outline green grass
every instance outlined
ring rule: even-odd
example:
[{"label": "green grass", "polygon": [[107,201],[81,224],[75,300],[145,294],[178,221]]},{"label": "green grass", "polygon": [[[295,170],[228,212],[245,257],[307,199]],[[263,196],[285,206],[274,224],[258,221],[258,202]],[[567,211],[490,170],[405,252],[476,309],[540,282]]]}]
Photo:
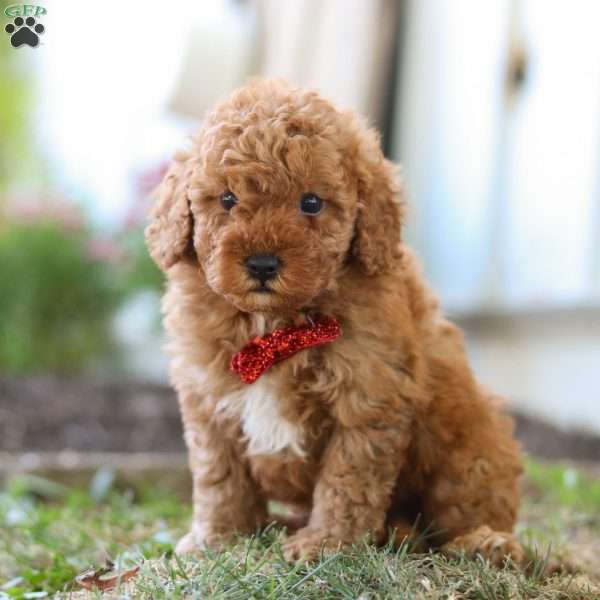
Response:
[{"label": "green grass", "polygon": [[[364,544],[342,554],[329,555],[312,565],[287,565],[281,554],[282,532],[272,527],[259,537],[242,539],[224,552],[210,554],[202,559],[178,558],[171,553],[175,540],[184,532],[189,520],[189,507],[168,494],[148,491],[136,497],[130,492],[118,492],[96,482],[90,491],[67,489],[42,479],[15,480],[0,495],[0,598],[35,598],[61,591],[71,598],[101,597],[100,592],[80,591],[73,578],[88,567],[102,567],[110,557],[120,569],[141,563],[139,574],[110,593],[113,598],[325,598],[430,598],[487,600],[522,598],[599,599],[600,565],[596,556],[600,534],[600,501],[597,482],[558,466],[530,463],[528,491],[517,532],[530,549],[531,561],[526,573],[510,565],[496,570],[481,560],[447,559],[437,554],[410,554],[405,547],[376,549]],[[578,564],[583,574],[547,574],[551,556]]]},{"label": "green grass", "polygon": [[[103,565],[109,557],[138,561],[170,553],[177,536],[182,531],[189,516],[189,509],[171,496],[147,493],[136,500],[128,493],[109,492],[100,502],[94,500],[88,491],[66,490],[58,486],[45,485],[43,480],[17,480],[0,497],[0,590],[12,597],[20,598],[24,592],[44,590],[50,593],[67,587],[76,575],[90,565]],[[3,588],[1,582],[14,579],[16,584]]]},{"label": "green grass", "polygon": [[531,460],[527,461],[527,472],[529,481],[552,499],[562,505],[591,510],[600,510],[600,480],[596,480],[571,467],[555,464],[545,464]]}]

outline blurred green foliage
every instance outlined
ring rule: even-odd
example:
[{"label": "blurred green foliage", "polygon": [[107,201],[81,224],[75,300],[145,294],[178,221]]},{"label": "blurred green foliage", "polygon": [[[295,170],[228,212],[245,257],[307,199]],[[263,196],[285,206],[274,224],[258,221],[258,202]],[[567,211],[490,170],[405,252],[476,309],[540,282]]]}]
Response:
[{"label": "blurred green foliage", "polygon": [[123,292],[126,294],[133,294],[139,291],[151,289],[159,292],[163,289],[164,283],[164,276],[150,257],[141,228],[137,228],[128,230],[117,238],[127,258],[125,263],[121,281],[123,286]]},{"label": "blurred green foliage", "polygon": [[[98,366],[121,370],[122,360],[114,336],[113,319],[116,310],[133,295],[147,289],[161,290],[163,278],[149,257],[144,243],[141,219],[122,232],[109,238],[98,238],[92,228],[86,225],[74,204],[52,201],[54,187],[51,181],[45,181],[43,175],[47,167],[31,134],[35,82],[28,67],[31,57],[27,52],[16,50],[7,42],[0,45],[0,375],[23,375],[37,373],[75,374]],[[24,190],[26,203],[22,206],[14,196],[16,190]],[[152,186],[163,174],[160,164],[156,174],[150,173]],[[139,195],[145,197],[149,189],[142,188]],[[7,3],[0,1],[0,12]],[[9,214],[16,207],[17,217]]]},{"label": "blurred green foliage", "polygon": [[[73,374],[99,367],[123,372],[122,356],[114,336],[113,317],[122,304],[139,292],[150,290],[160,291],[163,285],[163,276],[148,255],[141,228],[133,228],[113,237],[97,238],[90,228],[81,223],[69,223],[69,218],[44,216],[43,208],[41,214],[27,220],[0,219],[0,374],[23,375],[41,373]],[[66,205],[59,208],[64,214]]]},{"label": "blurred green foliage", "polygon": [[111,355],[115,349],[111,337],[110,318],[122,298],[118,279],[110,263],[91,257],[87,245],[88,237],[85,231],[74,232],[65,230],[60,224],[47,222],[31,224],[12,224],[0,230],[0,314],[2,319],[0,341],[0,371],[11,374],[50,371],[64,373],[73,373],[87,366],[93,358]]},{"label": "blurred green foliage", "polygon": [[[24,68],[23,53],[16,52],[14,48],[8,43],[1,43],[0,48],[0,130],[1,134],[0,153],[0,192],[6,188],[9,180],[13,182],[25,173],[28,161],[24,161],[23,156],[31,157],[31,149],[26,138],[28,119],[31,106],[31,92],[29,71]],[[6,3],[2,2],[0,6],[3,12]]]}]

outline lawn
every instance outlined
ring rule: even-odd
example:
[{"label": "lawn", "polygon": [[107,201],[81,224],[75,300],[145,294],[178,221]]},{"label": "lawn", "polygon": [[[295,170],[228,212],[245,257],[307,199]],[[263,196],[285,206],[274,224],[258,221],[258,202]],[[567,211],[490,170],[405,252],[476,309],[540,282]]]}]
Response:
[{"label": "lawn", "polygon": [[[529,552],[530,562],[524,572],[510,565],[495,570],[481,560],[469,560],[464,557],[449,559],[433,554],[411,554],[408,547],[379,549],[359,544],[348,553],[331,555],[312,565],[287,565],[280,554],[281,532],[272,527],[257,538],[243,539],[226,551],[199,559],[175,557],[171,547],[187,525],[190,509],[173,496],[148,489],[140,493],[116,490],[98,476],[89,490],[72,490],[40,478],[14,479],[0,495],[0,598],[43,598],[62,591],[61,597],[166,598],[362,598],[516,599],[521,598],[600,599],[600,482],[567,467],[528,463],[527,491],[518,531]],[[104,567],[110,559],[120,573],[140,564],[140,571],[108,592],[86,591],[75,582],[75,577],[87,569]],[[554,572],[559,565],[564,572]]]}]

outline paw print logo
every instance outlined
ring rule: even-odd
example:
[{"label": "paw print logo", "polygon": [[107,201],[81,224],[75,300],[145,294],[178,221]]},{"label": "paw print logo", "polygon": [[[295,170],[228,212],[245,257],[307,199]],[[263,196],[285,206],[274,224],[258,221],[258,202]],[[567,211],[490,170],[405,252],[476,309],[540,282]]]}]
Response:
[{"label": "paw print logo", "polygon": [[39,35],[43,34],[45,29],[41,23],[36,24],[36,20],[32,17],[28,17],[25,21],[22,17],[16,17],[13,22],[6,25],[5,30],[7,34],[11,35],[10,39],[11,45],[15,48],[25,45],[32,47],[38,46],[39,42]]}]

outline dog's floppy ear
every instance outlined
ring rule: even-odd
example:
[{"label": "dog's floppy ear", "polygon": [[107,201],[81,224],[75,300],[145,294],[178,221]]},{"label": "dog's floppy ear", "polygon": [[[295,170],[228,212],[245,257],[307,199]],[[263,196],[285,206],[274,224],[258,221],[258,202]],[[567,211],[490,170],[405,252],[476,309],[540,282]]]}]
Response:
[{"label": "dog's floppy ear", "polygon": [[384,158],[380,145],[378,134],[373,130],[361,125],[357,138],[358,144],[353,166],[357,183],[358,205],[354,238],[352,245],[352,255],[368,275],[373,275],[391,268],[400,256],[400,232],[403,221],[404,211],[403,190],[400,181],[397,167],[391,162]]},{"label": "dog's floppy ear", "polygon": [[187,193],[187,183],[189,167],[186,163],[189,158],[188,153],[178,152],[156,192],[157,201],[151,212],[151,221],[145,231],[146,241],[150,254],[156,263],[162,270],[166,270],[182,258],[188,247],[192,234],[192,220]]}]

